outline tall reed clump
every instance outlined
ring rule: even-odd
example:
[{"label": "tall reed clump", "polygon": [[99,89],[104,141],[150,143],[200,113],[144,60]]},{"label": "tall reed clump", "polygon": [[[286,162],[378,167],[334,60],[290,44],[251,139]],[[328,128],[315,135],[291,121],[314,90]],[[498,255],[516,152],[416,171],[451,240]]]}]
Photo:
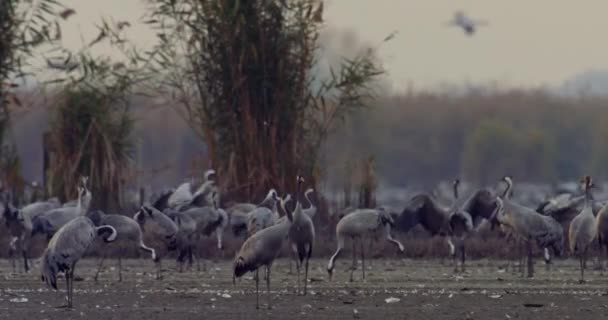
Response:
[{"label": "tall reed clump", "polygon": [[49,151],[50,155],[50,171],[48,176],[51,193],[63,200],[69,199],[75,196],[79,176],[88,176],[93,195],[92,207],[104,210],[119,210],[121,189],[132,158],[133,147],[132,140],[133,120],[129,112],[129,104],[133,82],[128,75],[114,72],[116,66],[106,60],[96,61],[83,61],[88,64],[85,76],[77,81],[71,81],[64,85],[53,104]]},{"label": "tall reed clump", "polygon": [[[372,83],[384,72],[377,63],[372,50],[365,50],[351,59],[344,59],[339,66],[332,68],[320,64],[321,50],[318,38],[323,26],[323,3],[317,0],[295,0],[291,1],[269,0],[150,0],[150,18],[148,23],[158,31],[159,44],[151,52],[135,57],[161,77],[158,91],[181,103],[179,108],[190,125],[208,145],[210,161],[219,172],[226,191],[233,198],[251,199],[264,195],[270,187],[294,191],[297,174],[313,177],[317,176],[321,147],[326,138],[351,111],[368,103],[373,96]],[[316,184],[312,177],[309,183]]]}]

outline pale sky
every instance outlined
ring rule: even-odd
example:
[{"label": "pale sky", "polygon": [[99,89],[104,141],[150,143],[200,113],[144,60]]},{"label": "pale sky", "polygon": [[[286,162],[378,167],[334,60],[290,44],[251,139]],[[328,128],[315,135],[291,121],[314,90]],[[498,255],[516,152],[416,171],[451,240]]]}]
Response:
[{"label": "pale sky", "polygon": [[[376,44],[393,31],[399,31],[396,38],[380,47],[379,55],[382,59],[394,89],[399,90],[410,83],[417,88],[432,88],[444,83],[461,84],[466,81],[477,83],[493,81],[509,86],[558,85],[571,76],[593,69],[608,69],[608,44],[605,40],[605,34],[608,29],[608,1],[536,0],[448,0],[326,0],[324,19],[328,27],[332,29],[353,31],[363,42]],[[141,0],[63,0],[65,4],[76,9],[78,14],[67,24],[68,28],[64,29],[64,38],[72,45],[80,44],[80,39],[75,27],[80,26],[83,33],[95,33],[90,24],[99,20],[101,14],[132,22],[140,18],[144,11],[145,2]],[[488,21],[489,25],[481,28],[470,38],[459,29],[444,26],[456,10],[462,10],[472,18]],[[142,45],[154,41],[153,33],[143,26],[134,25],[130,32],[131,38],[138,39]]]}]

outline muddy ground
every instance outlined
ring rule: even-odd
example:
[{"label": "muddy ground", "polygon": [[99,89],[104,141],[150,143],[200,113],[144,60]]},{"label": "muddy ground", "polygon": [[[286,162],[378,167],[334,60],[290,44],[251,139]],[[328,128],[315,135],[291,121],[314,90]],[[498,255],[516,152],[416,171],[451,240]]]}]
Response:
[{"label": "muddy ground", "polygon": [[533,279],[526,279],[505,269],[506,261],[469,261],[467,273],[455,275],[447,261],[431,260],[376,260],[366,266],[368,279],[361,281],[361,268],[355,272],[355,282],[348,283],[350,261],[339,260],[333,282],[327,282],[326,260],[311,261],[311,279],[308,296],[295,295],[294,288],[296,277],[289,274],[289,260],[279,260],[273,269],[270,298],[272,309],[266,309],[267,297],[264,284],[260,299],[263,309],[255,310],[255,287],[251,275],[247,275],[233,287],[230,261],[208,262],[206,271],[189,270],[178,274],[173,261],[164,261],[164,280],[154,280],[152,262],[148,260],[123,260],[123,282],[117,282],[116,263],[110,260],[97,283],[92,280],[95,270],[96,260],[88,259],[79,263],[76,273],[82,280],[75,283],[74,309],[68,310],[54,308],[64,303],[64,281],[60,280],[61,291],[57,292],[47,289],[40,280],[37,268],[30,274],[12,273],[9,261],[0,260],[0,319],[147,319],[420,319],[606,319],[608,315],[608,272],[604,278],[600,271],[588,271],[586,284],[579,283],[577,265],[573,260],[556,262],[549,272],[541,262],[536,265],[537,276]]}]

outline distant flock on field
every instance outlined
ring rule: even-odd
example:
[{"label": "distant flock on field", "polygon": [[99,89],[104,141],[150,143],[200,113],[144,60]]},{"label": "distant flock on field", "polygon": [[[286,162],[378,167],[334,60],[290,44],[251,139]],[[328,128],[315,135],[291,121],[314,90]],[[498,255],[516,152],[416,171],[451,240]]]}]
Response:
[{"label": "distant flock on field", "polygon": [[[74,272],[77,263],[98,238],[107,244],[101,246],[102,255],[94,278],[97,282],[108,249],[118,244],[136,247],[151,258],[156,265],[156,279],[162,279],[161,259],[170,251],[175,251],[180,273],[186,262],[200,264],[196,248],[204,236],[215,234],[219,251],[223,248],[223,235],[227,231],[244,240],[234,259],[232,274],[234,280],[253,271],[256,289],[256,307],[259,308],[259,270],[263,269],[266,288],[270,290],[272,265],[286,244],[291,250],[297,271],[297,291],[307,295],[309,263],[315,244],[315,226],[313,218],[317,212],[317,205],[310,199],[315,190],[306,187],[306,179],[301,176],[295,177],[297,184],[295,195],[285,194],[281,197],[276,189],[270,190],[260,203],[236,203],[226,208],[220,207],[220,189],[216,182],[216,172],[211,169],[205,172],[199,186],[190,181],[161,193],[151,202],[143,205],[131,216],[105,213],[98,210],[89,210],[93,195],[90,191],[88,177],[82,177],[76,187],[78,198],[63,204],[55,198],[34,202],[15,209],[8,196],[2,196],[2,218],[10,234],[8,246],[12,252],[20,254],[27,273],[31,268],[27,249],[34,236],[41,235],[49,242],[39,261],[41,280],[54,289],[58,289],[57,274],[63,273],[66,281],[67,307],[72,307]],[[501,178],[502,190],[483,188],[472,190],[463,196],[459,179],[453,180],[451,205],[443,206],[433,193],[419,193],[412,196],[398,213],[384,206],[373,208],[342,208],[336,215],[341,216],[335,228],[336,249],[327,262],[328,281],[332,280],[337,260],[344,250],[351,249],[353,261],[350,270],[350,282],[357,267],[356,252],[360,254],[362,277],[365,278],[365,246],[383,239],[401,253],[405,250],[403,244],[393,236],[393,232],[407,232],[419,225],[432,235],[444,238],[453,261],[454,272],[465,272],[466,244],[482,227],[506,234],[505,240],[524,250],[521,255],[527,262],[526,273],[520,260],[521,275],[534,276],[533,253],[535,246],[542,250],[545,262],[550,265],[552,256],[560,256],[568,252],[577,258],[580,264],[580,282],[584,281],[588,255],[594,245],[608,249],[608,204],[593,198],[594,183],[590,175],[580,179],[580,192],[566,193],[547,198],[534,209],[512,199],[514,184],[512,177]],[[122,280],[122,261],[118,255],[118,281]],[[143,239],[154,239],[148,245]]]}]

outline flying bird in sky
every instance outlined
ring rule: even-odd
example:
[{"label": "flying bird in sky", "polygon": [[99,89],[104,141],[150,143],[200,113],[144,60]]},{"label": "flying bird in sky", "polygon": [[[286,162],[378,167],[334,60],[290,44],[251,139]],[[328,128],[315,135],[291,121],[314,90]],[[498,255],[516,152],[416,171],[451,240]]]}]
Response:
[{"label": "flying bird in sky", "polygon": [[479,26],[484,26],[488,24],[486,21],[480,20],[474,20],[465,15],[462,11],[455,12],[452,20],[448,22],[448,26],[456,26],[462,28],[465,33],[469,36],[473,35]]}]

